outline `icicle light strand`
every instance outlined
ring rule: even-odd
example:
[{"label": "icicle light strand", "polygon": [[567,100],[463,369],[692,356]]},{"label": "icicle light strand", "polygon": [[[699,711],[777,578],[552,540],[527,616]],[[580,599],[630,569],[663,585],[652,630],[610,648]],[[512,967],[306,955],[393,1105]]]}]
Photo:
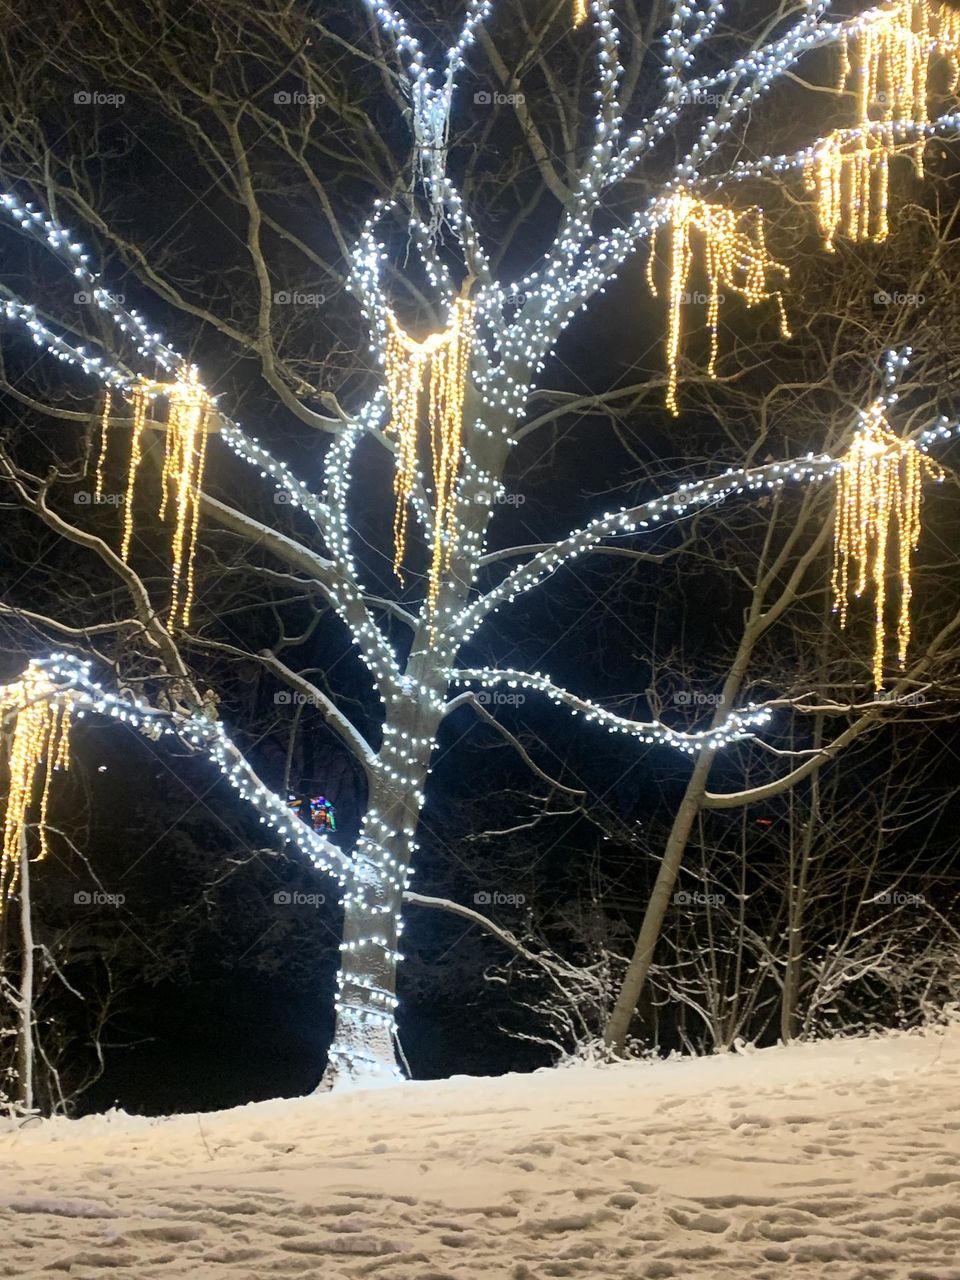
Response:
[{"label": "icicle light strand", "polygon": [[199,381],[196,369],[192,367],[172,384],[142,380],[133,390],[134,421],[132,446],[126,497],[122,557],[128,559],[133,526],[133,506],[137,473],[142,454],[142,435],[149,409],[162,397],[167,403],[164,458],[161,483],[160,519],[165,518],[169,507],[173,506],[174,524],[171,537],[172,587],[169,626],[184,629],[190,624],[194,594],[194,563],[197,544],[200,498],[205,466],[207,437],[215,424],[216,412],[212,399]]},{"label": "icicle light strand", "polygon": [[409,510],[416,483],[421,396],[428,381],[428,417],[434,488],[434,534],[427,602],[428,615],[434,618],[442,575],[449,567],[456,540],[455,490],[460,470],[463,429],[463,408],[474,338],[475,306],[469,299],[456,299],[448,328],[417,343],[403,331],[393,314],[388,312],[388,335],[386,349],[386,381],[393,414],[387,430],[397,438],[397,457],[394,484],[395,573],[400,577],[406,546]]},{"label": "icicle light strand", "polygon": [[[889,124],[904,120],[926,121],[930,66],[935,55],[939,54],[946,58],[952,73],[950,92],[956,92],[960,78],[960,12],[943,5],[934,5],[928,0],[892,0],[864,14],[840,45],[839,91],[850,90],[855,94],[857,119],[861,126],[875,120]],[[918,173],[922,173],[923,142],[919,140],[912,151]]]},{"label": "icicle light strand", "polygon": [[95,491],[94,498],[95,502],[100,502],[103,492],[104,475],[109,439],[109,429],[112,406],[112,393],[109,386],[106,390],[100,424],[100,433],[99,450],[95,475]]},{"label": "icicle light strand", "polygon": [[898,0],[867,12],[840,43],[839,92],[849,91],[855,96],[857,124],[853,130],[837,130],[812,148],[803,168],[807,189],[816,193],[818,221],[826,248],[832,251],[837,233],[855,241],[885,241],[889,230],[887,215],[890,161],[898,151],[911,156],[917,176],[923,176],[923,159],[926,137],[921,129],[910,140],[897,142],[897,128],[903,121],[928,122],[929,73],[933,57],[940,53],[947,61],[951,72],[950,92],[955,94],[960,80],[960,11],[933,5],[927,0]]},{"label": "icicle light strand", "polygon": [[[782,336],[791,336],[781,293],[768,287],[768,275],[775,270],[787,279],[790,270],[771,256],[766,248],[762,210],[756,208],[740,211],[703,200],[681,190],[669,198],[666,214],[659,224],[669,226],[671,241],[670,268],[667,293],[669,315],[667,341],[668,384],[665,403],[674,417],[680,413],[677,398],[679,357],[682,334],[682,307],[693,298],[688,291],[693,261],[693,231],[700,233],[704,248],[704,269],[707,279],[707,322],[710,333],[709,377],[715,377],[719,342],[719,312],[724,290],[740,295],[750,307],[771,298],[777,302]],[[654,270],[659,227],[653,235],[647,266],[647,281],[654,297],[661,296]]]},{"label": "icicle light strand", "polygon": [[911,638],[912,560],[921,532],[922,483],[925,477],[941,481],[945,473],[911,441],[898,437],[888,426],[885,401],[879,399],[866,412],[849,450],[839,464],[833,579],[834,607],[842,627],[846,626],[851,595],[860,598],[872,583],[875,599],[873,678],[876,689],[882,688],[886,638],[886,579],[892,533],[898,542],[896,567],[900,590],[897,652],[899,665],[904,665]]},{"label": "icicle light strand", "polygon": [[47,820],[52,776],[55,770],[68,767],[71,723],[71,708],[69,702],[51,700],[56,690],[43,671],[31,665],[20,680],[0,689],[0,716],[15,716],[8,761],[9,781],[3,829],[3,842],[0,854],[0,915],[9,896],[16,890],[20,873],[21,846],[38,778],[42,772],[44,776],[38,815],[39,859],[47,855]]},{"label": "icicle light strand", "polygon": [[878,243],[886,239],[889,231],[888,214],[889,174],[890,159],[895,152],[894,130],[884,128],[879,131],[848,133],[836,130],[814,148],[804,163],[804,179],[807,190],[817,194],[817,222],[826,248],[833,253],[838,233],[856,242],[869,240]]}]

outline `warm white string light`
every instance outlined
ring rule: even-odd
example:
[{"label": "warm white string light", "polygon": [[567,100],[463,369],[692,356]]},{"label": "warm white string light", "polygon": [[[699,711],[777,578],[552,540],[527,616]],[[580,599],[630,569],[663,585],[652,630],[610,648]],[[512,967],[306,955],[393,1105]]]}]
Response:
[{"label": "warm white string light", "polygon": [[939,54],[947,58],[952,70],[951,92],[955,92],[960,74],[960,12],[922,0],[893,0],[860,16],[840,43],[839,90],[849,89],[855,98],[857,122],[854,128],[836,130],[814,146],[804,165],[805,185],[817,195],[817,217],[826,248],[832,251],[837,233],[855,241],[884,241],[889,232],[888,209],[891,159],[901,150],[910,153],[917,174],[922,177],[925,136],[919,131],[906,143],[896,126],[903,121],[927,122],[928,76],[933,57]]},{"label": "warm white string light", "polygon": [[834,606],[842,627],[846,627],[850,595],[861,597],[871,583],[875,598],[873,676],[875,688],[882,688],[885,657],[887,578],[892,543],[896,539],[896,566],[899,583],[898,660],[901,667],[906,660],[911,634],[912,562],[920,538],[923,479],[943,480],[945,472],[923,452],[917,442],[898,437],[889,426],[886,399],[877,400],[864,412],[850,447],[839,463],[833,580]]},{"label": "warm white string light", "polygon": [[466,298],[457,298],[447,328],[419,342],[410,338],[390,311],[388,315],[389,332],[385,352],[386,389],[392,406],[392,418],[386,430],[397,438],[397,458],[395,471],[394,568],[399,577],[406,547],[409,508],[418,478],[417,460],[421,403],[426,390],[428,405],[428,428],[433,468],[434,532],[426,607],[432,621],[435,616],[442,575],[449,570],[457,533],[455,490],[460,471],[463,430],[463,409],[474,338],[475,305]]},{"label": "warm white string light", "polygon": [[[719,345],[719,311],[725,291],[738,294],[750,308],[767,299],[776,300],[782,337],[791,336],[780,290],[768,288],[768,277],[775,272],[786,278],[790,271],[770,255],[766,247],[762,209],[739,211],[702,199],[682,190],[667,198],[661,221],[670,231],[669,277],[667,286],[668,328],[666,343],[668,374],[666,405],[674,417],[680,413],[677,393],[683,310],[689,301],[689,284],[694,260],[694,232],[703,244],[703,268],[707,282],[707,324],[710,334],[709,377],[715,377]],[[659,227],[653,234],[647,265],[647,280],[654,297],[660,294],[654,269]]]},{"label": "warm white string light", "polygon": [[[121,549],[122,559],[128,561],[132,541],[137,480],[148,416],[161,399],[166,402],[165,450],[161,481],[160,520],[164,518],[169,506],[175,511],[171,539],[172,597],[168,620],[171,629],[186,629],[190,625],[194,592],[194,569],[201,497],[208,434],[216,428],[218,418],[214,402],[200,383],[196,368],[190,366],[174,382],[162,383],[152,380],[140,380],[132,387],[133,417]],[[97,473],[98,490],[102,482],[102,464],[105,448],[110,391],[104,411],[103,442]]]},{"label": "warm white string light", "polygon": [[52,778],[55,771],[69,767],[72,708],[70,703],[52,700],[53,686],[42,666],[32,662],[19,680],[0,688],[0,720],[12,720],[7,766],[9,778],[3,825],[3,841],[0,850],[0,917],[10,896],[17,888],[26,835],[28,812],[34,801],[38,779],[42,776],[37,826],[39,851],[37,857],[42,860],[48,852],[48,812]]}]

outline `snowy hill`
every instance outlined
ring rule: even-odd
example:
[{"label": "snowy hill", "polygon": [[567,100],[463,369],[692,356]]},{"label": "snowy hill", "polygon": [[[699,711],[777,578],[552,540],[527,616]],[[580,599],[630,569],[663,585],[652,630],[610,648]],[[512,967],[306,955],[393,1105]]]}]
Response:
[{"label": "snowy hill", "polygon": [[533,1280],[550,1277],[703,1278],[830,1277],[834,1280],[960,1280],[960,1026],[943,1032],[823,1044],[702,1060],[410,1084],[388,1091],[256,1104],[228,1112],[153,1120],[119,1115],[47,1122],[0,1136],[1,1273],[5,1276],[251,1280],[288,1276],[333,1280],[367,1276],[380,1280]]}]

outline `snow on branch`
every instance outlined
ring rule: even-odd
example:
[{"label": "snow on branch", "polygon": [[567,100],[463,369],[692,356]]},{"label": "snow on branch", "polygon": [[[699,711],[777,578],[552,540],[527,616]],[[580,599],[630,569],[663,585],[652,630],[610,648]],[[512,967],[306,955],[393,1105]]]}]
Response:
[{"label": "snow on branch", "polygon": [[364,737],[321,689],[306,677],[292,669],[269,649],[259,650],[258,655],[268,669],[293,688],[311,705],[318,709],[324,721],[352,751],[363,766],[369,777],[376,773],[380,764],[378,758]]}]

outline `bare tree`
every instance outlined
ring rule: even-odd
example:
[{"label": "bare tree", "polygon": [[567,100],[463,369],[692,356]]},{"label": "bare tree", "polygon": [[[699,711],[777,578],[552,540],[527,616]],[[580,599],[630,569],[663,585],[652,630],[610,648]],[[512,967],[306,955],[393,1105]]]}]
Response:
[{"label": "bare tree", "polygon": [[[657,566],[678,552],[653,545],[657,531],[729,502],[832,476],[845,427],[817,453],[765,461],[755,441],[728,471],[712,472],[603,515],[568,533],[499,547],[491,538],[511,456],[571,412],[609,413],[620,401],[678,392],[682,237],[706,236],[714,269],[705,302],[715,323],[721,285],[776,326],[785,274],[765,244],[761,215],[732,189],[809,167],[808,150],[747,163],[737,153],[757,144],[754,106],[778,85],[793,94],[794,67],[815,50],[847,45],[890,7],[835,21],[825,0],[747,5],[730,21],[719,2],[625,5],[622,30],[609,0],[592,0],[590,30],[570,32],[568,5],[506,7],[518,25],[500,44],[487,0],[470,0],[445,53],[434,58],[413,24],[380,0],[329,24],[286,4],[204,6],[180,22],[153,0],[141,21],[119,5],[74,5],[49,60],[64,78],[86,76],[80,104],[97,111],[98,128],[50,137],[39,102],[38,17],[10,19],[2,161],[17,191],[2,205],[14,229],[63,266],[90,317],[31,302],[47,260],[38,254],[10,276],[5,313],[44,350],[138,404],[148,380],[194,386],[206,406],[217,382],[200,353],[209,338],[214,364],[243,362],[307,441],[297,467],[276,457],[217,403],[203,424],[270,484],[289,518],[279,529],[248,484],[224,484],[221,496],[182,485],[202,528],[201,567],[210,582],[194,621],[181,608],[187,585],[175,572],[171,613],[163,612],[170,581],[150,535],[123,555],[95,512],[61,511],[58,496],[87,477],[94,458],[24,457],[16,430],[0,455],[0,477],[54,553],[84,560],[71,574],[67,613],[51,591],[39,605],[15,599],[5,606],[11,624],[67,650],[39,666],[55,700],[129,720],[149,735],[175,734],[210,758],[271,827],[344,885],[343,961],[330,1078],[364,1080],[395,1076],[395,991],[403,904],[432,757],[445,721],[483,692],[523,688],[612,733],[692,754],[695,762],[607,1039],[622,1048],[692,826],[702,808],[742,805],[746,794],[706,790],[715,757],[785,708],[850,721],[748,796],[776,794],[812,775],[876,722],[884,708],[850,699],[821,702],[801,686],[747,698],[748,664],[829,547],[816,486],[803,490],[795,533],[760,548],[744,630],[710,722],[675,729],[654,708],[611,710],[539,673],[484,658],[492,617],[586,555]],[[296,818],[219,716],[225,693],[206,673],[251,661],[305,706],[352,755],[366,795],[362,833],[348,852]],[[667,370],[635,386],[584,395],[543,392],[538,379],[566,328],[618,276],[637,248],[672,235]],[[242,247],[213,245],[214,264],[198,271],[169,234],[155,253],[148,234],[105,193],[101,170],[113,144],[128,157],[151,142],[148,130],[117,140],[102,115],[128,93],[185,136],[192,175],[218,191],[218,219]],[[367,676],[367,704],[348,715],[305,653],[315,620],[290,624],[289,603],[338,617]],[[285,311],[291,289],[319,298],[297,275],[347,285],[359,307],[321,360],[306,339],[314,318]],[[91,419],[88,384],[30,389],[30,366],[7,370],[6,394],[28,414],[79,427]],[[253,602],[269,590],[273,635],[256,647],[221,624],[221,566]],[[122,264],[204,364],[204,380],[194,383],[188,360],[110,288],[110,263]],[[479,90],[497,110],[482,129],[456,132],[455,90],[477,48],[498,88]],[[953,118],[908,119],[860,121],[834,145],[879,137],[908,149]],[[365,528],[355,491],[393,476],[395,529]],[[949,646],[958,621],[951,616],[894,688],[912,687]],[[91,230],[104,254],[100,273],[63,228],[69,214]],[[317,241],[286,198],[285,173],[324,224]],[[388,574],[407,534],[419,572],[399,591]],[[429,365],[431,441],[416,438],[419,398]],[[501,144],[493,125],[515,131],[503,174],[491,172]],[[953,431],[939,420],[916,424],[925,448]],[[88,656],[109,672],[115,692],[106,693],[76,655]],[[725,379],[750,362],[750,343],[735,341]],[[109,439],[130,429],[129,416],[111,407],[104,425]],[[540,244],[521,244],[516,233],[529,219],[546,228]],[[710,385],[716,369],[682,379],[680,395]],[[945,40],[922,49],[923,63],[950,51]],[[311,464],[319,440],[325,448],[321,483]],[[364,223],[350,214],[375,197]]]}]

